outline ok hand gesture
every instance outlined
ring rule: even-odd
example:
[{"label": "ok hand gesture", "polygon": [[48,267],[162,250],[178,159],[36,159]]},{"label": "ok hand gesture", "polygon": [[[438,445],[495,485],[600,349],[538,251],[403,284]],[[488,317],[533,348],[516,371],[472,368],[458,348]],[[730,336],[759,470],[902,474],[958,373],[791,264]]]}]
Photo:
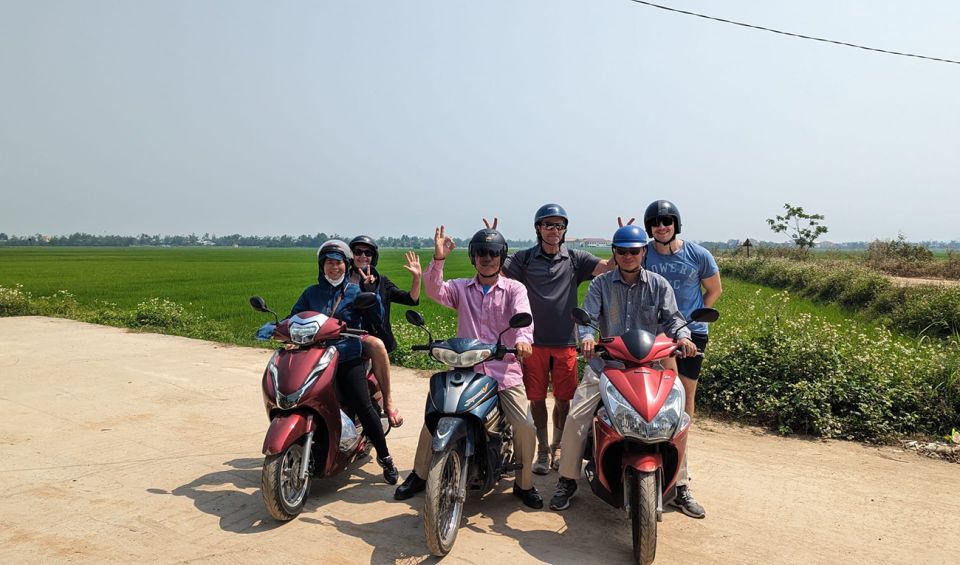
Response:
[{"label": "ok hand gesture", "polygon": [[444,260],[447,256],[455,247],[455,243],[453,239],[445,235],[445,225],[439,225],[435,231],[435,243],[434,260]]}]

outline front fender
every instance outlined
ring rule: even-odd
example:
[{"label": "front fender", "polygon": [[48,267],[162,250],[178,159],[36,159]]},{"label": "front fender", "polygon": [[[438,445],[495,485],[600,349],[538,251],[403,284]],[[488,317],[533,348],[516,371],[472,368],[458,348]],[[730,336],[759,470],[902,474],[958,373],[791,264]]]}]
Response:
[{"label": "front fender", "polygon": [[465,456],[472,457],[474,452],[473,437],[469,432],[470,424],[464,418],[450,417],[443,417],[438,422],[433,436],[432,449],[433,453],[439,453],[445,451],[450,445],[454,445],[461,440],[465,440]]},{"label": "front fender", "polygon": [[622,460],[623,469],[629,468],[633,468],[641,472],[653,472],[662,467],[663,461],[661,453],[624,453]]},{"label": "front fender", "polygon": [[280,414],[272,419],[263,443],[262,454],[267,455],[275,455],[283,452],[293,443],[314,428],[313,416],[301,413]]}]

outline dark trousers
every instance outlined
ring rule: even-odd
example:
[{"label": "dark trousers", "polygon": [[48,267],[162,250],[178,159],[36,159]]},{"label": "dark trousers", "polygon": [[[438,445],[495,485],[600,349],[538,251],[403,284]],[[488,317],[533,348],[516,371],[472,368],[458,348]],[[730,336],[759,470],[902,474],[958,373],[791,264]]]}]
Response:
[{"label": "dark trousers", "polygon": [[356,413],[364,429],[364,433],[370,440],[375,448],[379,458],[386,458],[389,454],[381,421],[378,414],[371,401],[363,360],[358,358],[357,360],[340,362],[336,377],[336,384],[339,398]]}]

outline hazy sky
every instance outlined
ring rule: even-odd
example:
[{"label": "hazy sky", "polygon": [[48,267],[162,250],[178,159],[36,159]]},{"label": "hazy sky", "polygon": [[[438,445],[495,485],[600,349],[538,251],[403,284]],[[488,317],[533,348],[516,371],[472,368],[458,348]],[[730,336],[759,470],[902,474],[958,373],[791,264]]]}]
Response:
[{"label": "hazy sky", "polygon": [[[651,200],[670,197],[682,212],[686,237],[702,240],[754,237],[785,241],[765,224],[787,201],[826,215],[832,241],[892,238],[901,230],[911,239],[960,239],[960,66],[898,57],[775,35],[658,10],[624,0],[435,2],[87,1],[0,0],[0,230],[12,234],[137,233],[296,234],[321,232],[428,235],[442,221],[458,236],[482,227],[479,217],[497,215],[508,237],[532,238],[532,214],[544,202],[557,201],[571,213],[571,237],[610,236],[617,215],[640,215]],[[960,60],[960,1],[864,0],[744,1],[662,0],[671,6],[770,27],[882,48]]]}]

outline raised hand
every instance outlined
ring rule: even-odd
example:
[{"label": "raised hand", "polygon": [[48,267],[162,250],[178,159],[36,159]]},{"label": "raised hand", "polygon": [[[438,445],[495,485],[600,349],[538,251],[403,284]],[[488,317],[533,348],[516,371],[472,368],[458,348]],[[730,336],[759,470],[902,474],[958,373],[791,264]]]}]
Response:
[{"label": "raised hand", "polygon": [[422,275],[422,269],[419,257],[414,251],[407,251],[405,255],[406,257],[406,265],[404,265],[404,269],[411,273],[416,278],[420,278]]},{"label": "raised hand", "polygon": [[487,229],[493,229],[493,230],[497,229],[498,222],[498,218],[494,216],[492,224],[485,218],[483,218],[483,221]]},{"label": "raised hand", "polygon": [[367,265],[365,269],[363,268],[360,269],[360,274],[363,279],[363,282],[367,284],[373,284],[376,280],[376,276],[372,274],[372,265]]},{"label": "raised hand", "polygon": [[439,225],[435,231],[435,241],[434,260],[444,260],[450,252],[455,248],[455,243],[453,239],[445,235],[445,225]]},{"label": "raised hand", "polygon": [[630,218],[628,222],[625,225],[621,217],[618,216],[617,219],[618,225],[619,227],[623,227],[626,225],[631,225],[634,223],[636,218]]}]

